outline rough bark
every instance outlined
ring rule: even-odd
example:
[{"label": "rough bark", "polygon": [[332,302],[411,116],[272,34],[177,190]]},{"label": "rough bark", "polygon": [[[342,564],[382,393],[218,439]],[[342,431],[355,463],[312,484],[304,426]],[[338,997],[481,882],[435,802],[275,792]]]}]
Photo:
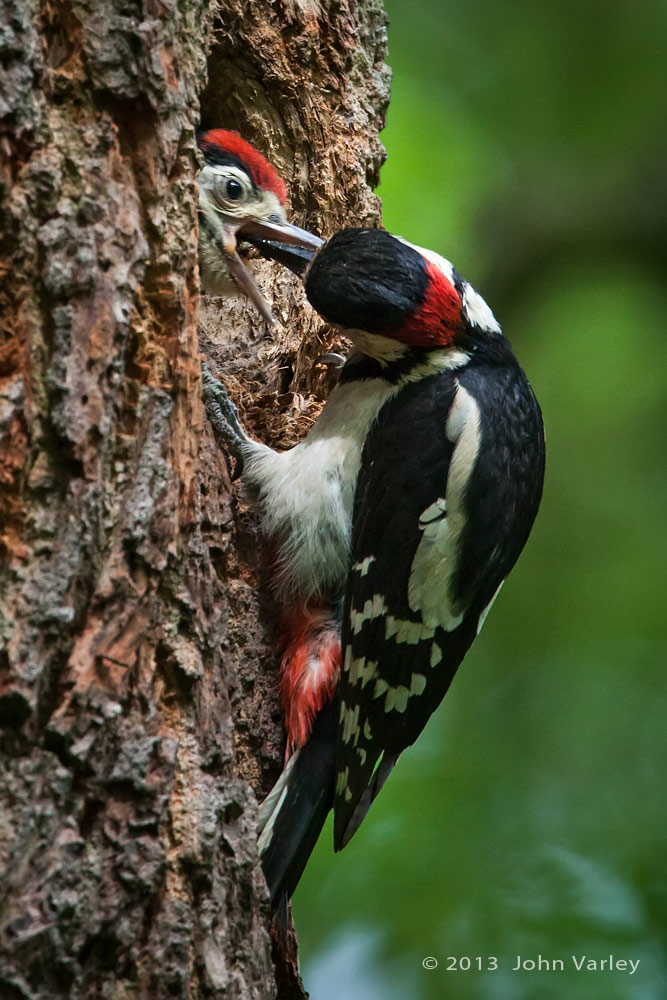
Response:
[{"label": "rough bark", "polygon": [[[223,0],[215,6],[193,0],[144,0],[143,6],[113,0],[5,0],[0,31],[2,189],[0,403],[0,541],[2,546],[0,646],[0,997],[32,999],[270,997],[276,993],[265,889],[255,850],[255,804],[281,767],[282,731],[271,642],[271,611],[251,512],[237,490],[232,495],[224,458],[215,444],[201,404],[194,128],[201,124],[237,128],[271,157],[290,184],[293,219],[327,234],[344,224],[379,221],[379,203],[371,193],[383,155],[377,136],[389,93],[384,57],[385,20],[378,0],[356,5],[353,0]],[[291,444],[312,422],[331,375],[312,363],[330,339],[303,304],[299,283],[268,265],[257,265],[281,323],[270,337],[244,302],[210,302],[202,309],[200,342],[217,366],[228,371],[248,425],[271,444]],[[281,996],[302,995],[290,963],[281,970]]]}]

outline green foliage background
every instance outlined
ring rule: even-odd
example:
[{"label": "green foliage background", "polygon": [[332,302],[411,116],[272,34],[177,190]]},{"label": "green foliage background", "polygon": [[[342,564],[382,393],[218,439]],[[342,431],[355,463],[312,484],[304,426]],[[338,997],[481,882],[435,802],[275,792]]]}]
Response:
[{"label": "green foliage background", "polygon": [[[667,994],[667,808],[664,800],[667,768],[665,454],[666,261],[667,5],[661,0],[529,3],[525,0],[388,0],[393,93],[384,140],[389,154],[380,189],[386,228],[445,255],[487,297],[542,401],[547,430],[548,468],[543,506],[529,544],[445,701],[415,748],[405,754],[358,834],[343,854],[333,857],[327,828],[293,902],[307,985],[315,1000],[572,1000],[662,1000]],[[575,971],[571,956],[607,959],[641,960],[636,972]],[[564,960],[566,971],[512,971],[517,956]],[[471,971],[447,971],[448,956],[470,956]],[[476,957],[496,956],[499,970],[478,971]],[[425,955],[439,959],[437,970],[422,969]]]}]

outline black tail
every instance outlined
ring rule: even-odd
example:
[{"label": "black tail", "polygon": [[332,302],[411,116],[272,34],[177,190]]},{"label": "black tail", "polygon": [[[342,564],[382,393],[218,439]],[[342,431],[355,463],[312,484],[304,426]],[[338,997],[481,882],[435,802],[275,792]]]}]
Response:
[{"label": "black tail", "polygon": [[273,906],[284,895],[291,896],[296,887],[314,847],[333,801],[339,706],[336,700],[322,710],[315,721],[312,733],[307,743],[293,755],[275,786],[260,807],[259,820],[259,843],[262,856],[262,865]]}]

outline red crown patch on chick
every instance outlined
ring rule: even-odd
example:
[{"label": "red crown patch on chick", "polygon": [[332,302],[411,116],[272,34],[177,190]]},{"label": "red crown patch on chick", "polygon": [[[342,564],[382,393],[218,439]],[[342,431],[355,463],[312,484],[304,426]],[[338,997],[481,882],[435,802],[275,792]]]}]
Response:
[{"label": "red crown patch on chick", "polygon": [[216,151],[226,153],[239,159],[255,185],[261,190],[272,191],[278,198],[281,204],[285,204],[287,196],[286,185],[273,166],[248,142],[241,137],[238,132],[222,129],[213,129],[202,134],[199,138],[199,145],[205,157],[207,153]]}]

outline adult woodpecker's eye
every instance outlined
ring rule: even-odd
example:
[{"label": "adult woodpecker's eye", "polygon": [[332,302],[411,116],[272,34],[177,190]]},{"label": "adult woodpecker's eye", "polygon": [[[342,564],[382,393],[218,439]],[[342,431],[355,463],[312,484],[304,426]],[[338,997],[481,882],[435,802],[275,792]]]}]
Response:
[{"label": "adult woodpecker's eye", "polygon": [[243,187],[239,181],[232,178],[227,180],[225,186],[225,192],[227,197],[232,201],[237,201],[242,197],[244,192]]}]

